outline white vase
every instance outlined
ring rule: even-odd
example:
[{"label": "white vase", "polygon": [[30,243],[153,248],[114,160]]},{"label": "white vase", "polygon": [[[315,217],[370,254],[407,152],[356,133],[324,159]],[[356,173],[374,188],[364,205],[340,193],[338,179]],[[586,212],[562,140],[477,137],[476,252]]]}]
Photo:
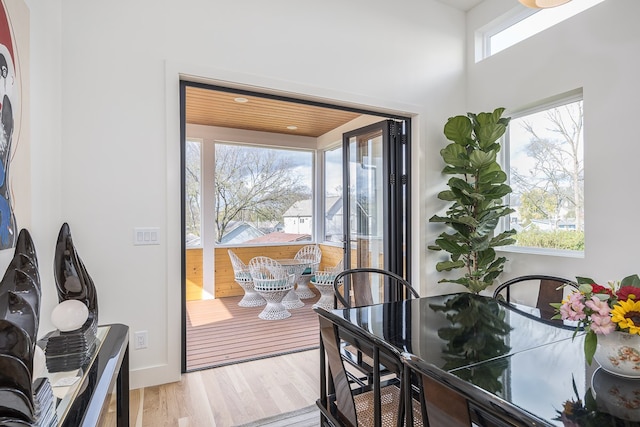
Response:
[{"label": "white vase", "polygon": [[632,378],[640,378],[640,335],[626,333],[618,331],[605,335],[597,335],[597,345],[594,358],[603,369],[612,374]]},{"label": "white vase", "polygon": [[596,403],[599,410],[615,416],[622,419],[636,422],[640,421],[640,383],[637,379],[625,378],[618,375],[612,375],[605,370],[599,368],[593,373],[591,384]]}]

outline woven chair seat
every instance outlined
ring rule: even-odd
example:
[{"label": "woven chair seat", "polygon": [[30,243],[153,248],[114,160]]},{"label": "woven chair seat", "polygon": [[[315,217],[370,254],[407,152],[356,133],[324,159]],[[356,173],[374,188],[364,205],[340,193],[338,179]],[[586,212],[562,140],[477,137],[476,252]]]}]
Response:
[{"label": "woven chair seat", "polygon": [[289,290],[293,288],[292,284],[288,278],[284,279],[254,279],[254,290],[264,292],[274,291],[278,291]]},{"label": "woven chair seat", "polygon": [[[381,388],[381,395],[380,399],[381,407],[381,425],[384,427],[396,427],[400,400],[400,389],[394,385]],[[364,393],[354,395],[354,400],[356,407],[358,426],[362,427],[374,425],[374,408],[373,391],[368,391]],[[423,423],[420,403],[413,398],[413,418],[415,427],[422,427]]]}]

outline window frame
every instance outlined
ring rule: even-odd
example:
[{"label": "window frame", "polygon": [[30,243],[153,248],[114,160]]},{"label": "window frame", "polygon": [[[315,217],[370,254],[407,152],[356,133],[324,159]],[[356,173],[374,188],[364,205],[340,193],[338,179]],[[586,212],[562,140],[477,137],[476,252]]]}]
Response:
[{"label": "window frame", "polygon": [[[521,109],[511,111],[507,111],[506,116],[508,116],[513,120],[579,101],[583,101],[583,118],[584,116],[584,99],[583,88],[574,90],[530,105]],[[498,248],[497,250],[506,252],[554,256],[572,258],[585,258],[586,245],[582,251],[574,250],[547,248],[524,246],[510,245]],[[510,162],[511,146],[509,127],[502,139],[502,147],[500,161],[508,178],[507,184],[511,186],[511,166]],[[501,219],[500,231],[511,230],[511,214]],[[583,129],[582,133],[583,143],[583,165],[585,162],[585,128],[583,122]],[[505,204],[510,206],[511,193],[505,196]],[[585,214],[583,201],[583,228],[585,223],[584,220]],[[586,230],[585,232],[585,242],[586,240]],[[584,185],[586,188],[586,179]]]},{"label": "window frame", "polygon": [[[316,178],[316,167],[317,149],[294,147],[274,144],[236,141],[216,140],[211,141],[214,153],[217,145],[248,147],[262,149],[269,149],[296,152],[305,152],[311,155],[309,166],[311,170],[310,173],[311,181],[310,186],[312,207],[311,212],[312,216],[311,220],[313,221],[316,215],[317,197]],[[295,244],[312,244],[317,242],[317,228],[312,222],[311,237],[309,240],[290,242],[246,243],[222,243],[213,239],[213,248],[239,247],[283,246]],[[211,196],[215,198],[215,179],[212,187],[214,192]],[[215,160],[212,165],[215,169]],[[284,227],[284,217],[282,221]]]},{"label": "window frame", "polygon": [[[480,28],[475,33],[476,44],[475,57],[475,62],[477,63],[494,55],[508,49],[569,19],[607,0],[588,0],[593,3],[587,3],[587,0],[581,0],[581,2],[569,2],[558,7],[543,9],[538,9],[528,8],[519,4],[503,15]],[[514,26],[523,23],[530,19],[535,19],[542,17],[549,17],[542,23],[538,24],[534,32],[517,40],[495,52],[492,52],[492,38]],[[539,15],[534,18],[536,14],[544,14]]]},{"label": "window frame", "polygon": [[[336,143],[318,150],[318,151],[322,153],[320,157],[320,174],[319,178],[321,194],[318,194],[319,215],[322,217],[322,221],[318,230],[318,241],[325,245],[340,247],[342,247],[344,243],[342,241],[338,242],[325,239],[327,238],[327,234],[326,212],[328,208],[326,205],[326,198],[327,190],[326,186],[327,170],[326,164],[327,160],[327,152],[337,152],[340,154],[342,164],[344,161],[342,141],[335,142]],[[344,240],[344,230],[342,227],[342,221],[340,221],[341,230],[343,235],[342,240]],[[342,165],[339,168],[339,172],[343,174]],[[344,176],[341,175],[341,182],[344,183]]]}]

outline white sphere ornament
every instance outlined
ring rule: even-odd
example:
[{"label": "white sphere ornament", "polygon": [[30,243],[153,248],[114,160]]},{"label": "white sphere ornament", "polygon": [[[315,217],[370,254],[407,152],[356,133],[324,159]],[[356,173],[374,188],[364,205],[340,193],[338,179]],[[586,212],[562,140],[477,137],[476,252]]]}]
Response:
[{"label": "white sphere ornament", "polygon": [[76,300],[65,300],[57,305],[53,310],[51,316],[51,320],[54,326],[61,332],[67,332],[79,329],[86,321],[89,314],[87,306],[83,302]]}]

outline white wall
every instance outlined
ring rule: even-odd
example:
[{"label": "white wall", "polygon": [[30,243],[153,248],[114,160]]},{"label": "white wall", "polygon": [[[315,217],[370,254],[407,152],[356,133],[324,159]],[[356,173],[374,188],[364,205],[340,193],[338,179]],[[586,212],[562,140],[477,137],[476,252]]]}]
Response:
[{"label": "white wall", "polygon": [[[637,245],[640,235],[640,229],[634,226],[635,214],[640,208],[640,200],[637,196],[637,160],[640,156],[636,125],[638,121],[636,109],[640,93],[638,82],[640,30],[636,22],[640,12],[640,3],[636,0],[608,0],[521,43],[476,64],[472,61],[472,51],[468,52],[468,107],[470,111],[485,111],[501,106],[514,111],[536,102],[580,87],[584,88],[585,194],[585,258],[571,258],[505,253],[509,261],[502,280],[525,274],[546,273],[568,278],[587,276],[600,281],[617,280],[639,271]],[[490,0],[468,14],[468,35],[470,44],[474,29],[489,21],[497,10],[511,8],[514,2],[509,0]]]},{"label": "white wall", "polygon": [[[427,199],[435,194],[441,166],[437,155],[444,121],[464,108],[464,14],[432,0],[400,0],[392,5],[382,0],[299,2],[291,0],[230,2],[203,0],[168,2],[141,0],[103,3],[74,0],[41,2],[29,0],[34,18],[32,32],[33,132],[35,157],[45,154],[34,169],[34,227],[39,248],[52,247],[61,221],[69,222],[77,250],[97,285],[101,323],[119,322],[129,325],[132,331],[148,330],[150,348],[131,352],[132,388],[179,380],[180,343],[180,215],[178,74],[275,90],[338,103],[413,114],[413,188],[414,264],[424,289],[426,273],[425,250]],[[133,227],[160,227],[160,246],[132,246]],[[51,283],[43,292],[43,318],[55,302],[55,288]],[[52,265],[52,250],[40,251],[41,270]]]}]

